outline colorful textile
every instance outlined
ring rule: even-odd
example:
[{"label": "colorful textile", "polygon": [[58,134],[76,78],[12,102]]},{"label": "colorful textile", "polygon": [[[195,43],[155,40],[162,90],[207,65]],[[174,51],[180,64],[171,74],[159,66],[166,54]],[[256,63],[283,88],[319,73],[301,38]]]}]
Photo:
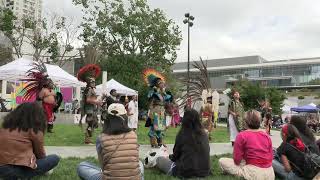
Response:
[{"label": "colorful textile", "polygon": [[53,110],[55,107],[55,105],[54,104],[50,104],[45,102],[42,102],[42,105],[45,111],[45,112],[47,119],[48,124],[53,124],[54,120],[54,115]]}]

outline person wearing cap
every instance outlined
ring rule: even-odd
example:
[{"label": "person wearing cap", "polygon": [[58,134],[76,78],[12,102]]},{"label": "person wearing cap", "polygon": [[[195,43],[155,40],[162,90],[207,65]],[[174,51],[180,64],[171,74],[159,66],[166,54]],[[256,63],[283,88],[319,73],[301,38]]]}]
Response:
[{"label": "person wearing cap", "polygon": [[86,162],[82,162],[78,165],[77,172],[80,178],[84,180],[103,179],[113,179],[134,180],[138,180],[143,179],[143,165],[141,161],[139,161],[139,147],[137,141],[137,137],[136,133],[131,130],[128,126],[126,121],[127,119],[127,112],[122,104],[118,103],[114,103],[109,106],[107,111],[108,115],[103,128],[102,134],[97,138],[96,147],[97,152],[100,165],[100,168],[93,164]]}]

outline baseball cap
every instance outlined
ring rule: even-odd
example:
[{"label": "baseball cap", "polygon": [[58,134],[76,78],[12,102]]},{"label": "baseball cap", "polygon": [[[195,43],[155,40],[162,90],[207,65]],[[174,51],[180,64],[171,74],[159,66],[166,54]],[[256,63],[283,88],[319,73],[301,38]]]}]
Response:
[{"label": "baseball cap", "polygon": [[119,103],[112,103],[108,108],[108,114],[114,115],[117,116],[125,115],[127,112],[124,106],[125,105],[123,105]]}]

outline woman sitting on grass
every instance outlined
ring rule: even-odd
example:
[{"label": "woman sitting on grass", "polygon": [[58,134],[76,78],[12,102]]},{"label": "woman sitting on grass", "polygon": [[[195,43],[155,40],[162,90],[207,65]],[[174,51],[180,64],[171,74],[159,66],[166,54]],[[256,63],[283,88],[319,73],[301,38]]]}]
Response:
[{"label": "woman sitting on grass", "polygon": [[79,164],[78,169],[78,174],[81,179],[86,180],[115,179],[128,180],[138,180],[143,179],[143,166],[142,162],[139,162],[139,148],[137,142],[137,137],[136,133],[129,128],[127,124],[127,113],[125,109],[124,105],[117,103],[112,103],[108,108],[108,115],[104,123],[104,127],[102,133],[97,139],[96,147],[99,161],[102,169],[92,164],[87,162],[83,162]]},{"label": "woman sitting on grass", "polygon": [[261,120],[261,116],[259,112],[255,110],[250,111],[246,112],[244,120],[247,130],[240,132],[237,136],[234,144],[233,159],[229,158],[223,158],[219,159],[219,163],[221,168],[223,172],[249,180],[274,180],[275,176],[272,166],[273,153],[271,140],[268,134],[261,130],[259,130]]},{"label": "woman sitting on grass", "polygon": [[311,130],[307,125],[307,121],[305,117],[295,115],[293,116],[292,116],[290,120],[290,124],[294,125],[298,131],[301,138],[303,142],[307,147],[308,145],[309,150],[313,153],[320,155],[319,147],[317,146],[315,137]]},{"label": "woman sitting on grass", "polygon": [[174,144],[173,154],[169,156],[170,159],[163,157],[157,158],[156,167],[165,173],[169,175],[176,176],[182,178],[201,177],[205,177],[211,175],[210,166],[210,148],[209,143],[208,136],[204,129],[202,128],[199,115],[197,111],[193,109],[186,109],[184,116],[182,120],[182,126],[176,137],[175,146]]},{"label": "woman sitting on grass", "polygon": [[305,147],[302,140],[296,127],[290,124],[287,124],[282,128],[281,135],[283,141],[279,148],[278,147],[277,151],[280,157],[281,163],[277,160],[273,160],[273,161],[272,165],[278,177],[284,178],[288,180],[302,180],[304,179],[302,173],[302,172],[304,165],[304,157],[303,153],[305,152]]},{"label": "woman sitting on grass", "polygon": [[0,130],[0,141],[2,145],[0,147],[0,179],[28,179],[39,175],[43,175],[55,167],[59,161],[59,157],[56,155],[46,155],[44,147],[44,134],[47,122],[45,113],[40,104],[36,103],[25,103],[18,106],[15,110],[11,112],[5,117]]}]

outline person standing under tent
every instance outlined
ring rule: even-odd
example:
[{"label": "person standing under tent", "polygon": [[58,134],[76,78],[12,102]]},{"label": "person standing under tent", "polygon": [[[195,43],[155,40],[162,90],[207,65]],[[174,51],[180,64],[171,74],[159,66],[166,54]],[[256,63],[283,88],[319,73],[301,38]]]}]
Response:
[{"label": "person standing under tent", "polygon": [[26,81],[27,83],[25,87],[23,88],[22,92],[25,92],[23,99],[26,101],[30,100],[35,96],[37,101],[41,101],[42,102],[42,106],[46,114],[47,124],[47,132],[52,133],[53,125],[55,119],[54,116],[54,112],[58,109],[61,104],[63,98],[61,93],[57,92],[56,94],[54,90],[55,88],[53,81],[49,78],[48,73],[46,67],[44,63],[36,62],[34,62],[32,68],[26,72],[26,79],[22,79],[22,81]]},{"label": "person standing under tent", "polygon": [[98,127],[97,106],[103,105],[102,104],[102,102],[97,99],[97,96],[95,90],[95,79],[100,75],[101,71],[100,67],[94,64],[88,64],[80,69],[77,76],[78,80],[87,83],[87,85],[84,91],[83,90],[82,101],[82,105],[81,110],[82,108],[80,124],[82,120],[82,117],[86,116],[86,121],[87,125],[84,142],[86,144],[92,144],[91,138],[93,134],[94,129]]},{"label": "person standing under tent", "polygon": [[138,96],[134,95],[128,105],[128,127],[135,131],[136,131],[136,130],[138,126],[138,106],[137,97]]},{"label": "person standing under tent", "polygon": [[243,121],[244,113],[244,108],[242,103],[240,100],[240,95],[238,91],[234,91],[232,95],[233,95],[233,97],[229,105],[228,112],[228,121],[230,136],[230,140],[232,144],[233,145],[237,135],[239,132],[245,129],[244,124],[244,119]]}]

